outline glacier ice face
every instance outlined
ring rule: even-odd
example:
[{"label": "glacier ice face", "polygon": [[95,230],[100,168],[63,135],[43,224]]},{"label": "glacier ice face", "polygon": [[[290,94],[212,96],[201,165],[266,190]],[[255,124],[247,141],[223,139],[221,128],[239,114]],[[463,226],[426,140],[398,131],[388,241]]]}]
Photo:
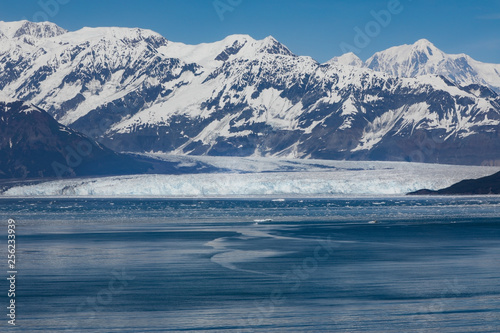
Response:
[{"label": "glacier ice face", "polygon": [[[205,162],[219,167],[232,168],[232,172],[207,174],[163,175],[143,175],[51,181],[34,185],[13,187],[4,192],[2,196],[110,196],[114,197],[133,196],[200,197],[249,197],[284,196],[306,197],[312,196],[361,195],[400,195],[423,188],[434,189],[444,188],[466,178],[476,178],[492,174],[499,168],[485,167],[455,166],[394,162],[363,162],[261,159],[257,158],[216,158],[198,157]],[[295,172],[275,172],[286,170],[303,170]],[[252,172],[260,169],[261,172]]]}]

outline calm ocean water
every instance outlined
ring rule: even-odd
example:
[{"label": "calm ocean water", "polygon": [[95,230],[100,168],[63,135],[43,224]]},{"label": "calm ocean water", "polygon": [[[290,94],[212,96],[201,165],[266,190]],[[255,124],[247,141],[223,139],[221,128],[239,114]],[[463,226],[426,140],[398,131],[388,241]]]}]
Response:
[{"label": "calm ocean water", "polygon": [[409,198],[245,200],[97,199],[0,199],[3,275],[7,277],[7,220],[14,217],[17,225],[16,328],[12,330],[7,323],[8,286],[5,277],[0,280],[0,298],[3,310],[0,331],[56,332],[500,332],[500,197],[462,198]]}]

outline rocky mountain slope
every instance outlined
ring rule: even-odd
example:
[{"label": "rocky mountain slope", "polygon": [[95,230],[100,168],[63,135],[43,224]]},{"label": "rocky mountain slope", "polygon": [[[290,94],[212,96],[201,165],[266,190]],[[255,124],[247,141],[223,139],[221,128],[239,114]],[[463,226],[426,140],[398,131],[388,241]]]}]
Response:
[{"label": "rocky mountain slope", "polygon": [[58,123],[47,113],[41,109],[19,101],[0,102],[0,178],[15,178],[19,179],[36,178],[59,178],[94,175],[116,175],[145,172],[152,166],[146,163],[137,161],[131,157],[116,153],[87,137],[69,128]]},{"label": "rocky mountain slope", "polygon": [[443,189],[437,190],[431,190],[425,189],[410,193],[410,195],[479,195],[485,195],[500,194],[500,172],[489,176],[476,179],[470,179],[464,180],[449,187]]}]

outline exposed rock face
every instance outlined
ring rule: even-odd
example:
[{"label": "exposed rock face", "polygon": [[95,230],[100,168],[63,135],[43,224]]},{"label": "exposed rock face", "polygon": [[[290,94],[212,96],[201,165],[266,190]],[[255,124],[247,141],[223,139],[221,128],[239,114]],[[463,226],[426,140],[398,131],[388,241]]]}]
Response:
[{"label": "exposed rock face", "polygon": [[480,194],[484,195],[493,194],[500,194],[500,172],[493,175],[476,179],[472,179],[464,180],[447,188],[435,191],[425,189],[410,193],[410,195],[476,195]]},{"label": "exposed rock face", "polygon": [[91,139],[69,128],[58,123],[46,112],[34,106],[21,102],[0,102],[0,160],[0,178],[15,178],[19,179],[34,178],[58,178],[79,176],[139,173],[146,172],[150,166],[146,163],[139,162],[128,156],[121,155],[114,152]]}]

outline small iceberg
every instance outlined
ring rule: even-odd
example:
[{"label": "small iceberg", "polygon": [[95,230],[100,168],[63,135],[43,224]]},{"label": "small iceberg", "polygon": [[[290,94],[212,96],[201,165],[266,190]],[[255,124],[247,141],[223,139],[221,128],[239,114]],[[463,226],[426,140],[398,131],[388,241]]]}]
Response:
[{"label": "small iceberg", "polygon": [[254,221],[256,224],[266,222],[272,222],[273,220],[274,219],[269,219],[269,218],[267,219],[255,219]]}]

